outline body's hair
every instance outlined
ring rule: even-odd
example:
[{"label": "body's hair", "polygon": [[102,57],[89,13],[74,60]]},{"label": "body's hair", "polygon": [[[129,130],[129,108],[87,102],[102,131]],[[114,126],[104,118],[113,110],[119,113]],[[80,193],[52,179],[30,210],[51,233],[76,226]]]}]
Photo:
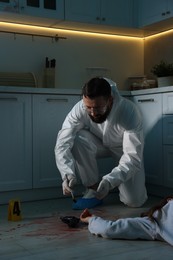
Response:
[{"label": "body's hair", "polygon": [[141,218],[142,217],[148,216],[152,221],[154,221],[154,217],[153,216],[154,212],[158,210],[160,211],[164,205],[166,205],[168,203],[169,199],[173,199],[173,196],[168,196],[163,199],[156,205],[152,207],[147,211],[141,214]]},{"label": "body's hair", "polygon": [[111,95],[111,87],[107,81],[103,78],[95,77],[97,78],[93,78],[90,80],[83,86],[82,91],[82,95],[86,97],[89,97],[90,99],[94,99],[94,98],[102,96],[106,98],[104,99],[108,99]]}]

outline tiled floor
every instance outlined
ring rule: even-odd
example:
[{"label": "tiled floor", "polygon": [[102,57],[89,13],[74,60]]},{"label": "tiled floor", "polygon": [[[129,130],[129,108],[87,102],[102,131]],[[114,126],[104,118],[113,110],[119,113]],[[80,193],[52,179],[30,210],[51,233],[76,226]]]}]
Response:
[{"label": "tiled floor", "polygon": [[[12,222],[7,220],[7,205],[0,206],[0,259],[5,260],[9,259],[16,260],[62,260],[87,259],[91,260],[102,259],[106,260],[111,259],[141,260],[146,259],[152,260],[157,259],[173,260],[173,247],[163,242],[149,241],[133,241],[109,240],[94,236],[89,233],[86,225],[81,224],[76,228],[70,228],[60,220],[60,216],[74,216],[79,217],[81,211],[77,211],[71,210],[71,198],[62,198],[64,199],[49,200],[37,202],[32,202],[22,203],[21,206],[23,219],[19,222]],[[151,197],[143,208],[137,209],[129,208],[120,203],[118,199],[118,194],[114,193],[108,196],[103,205],[92,210],[93,213],[106,218],[113,219],[118,216],[124,217],[131,216],[136,216],[159,200],[161,198]]]}]

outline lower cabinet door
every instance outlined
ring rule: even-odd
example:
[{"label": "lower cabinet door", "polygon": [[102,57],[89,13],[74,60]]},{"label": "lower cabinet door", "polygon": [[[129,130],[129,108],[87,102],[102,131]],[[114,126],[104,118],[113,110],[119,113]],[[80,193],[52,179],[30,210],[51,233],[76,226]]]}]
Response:
[{"label": "lower cabinet door", "polygon": [[61,186],[62,180],[59,172],[56,166],[55,160],[54,149],[58,132],[61,128],[63,122],[67,114],[76,103],[80,100],[80,96],[60,95],[34,95],[33,98],[33,188],[40,188]]},{"label": "lower cabinet door", "polygon": [[0,170],[0,188],[1,192],[4,191],[23,190],[32,188],[32,142],[31,105],[31,95],[19,94],[12,93],[10,94],[0,93],[0,119],[1,123],[0,130]]},{"label": "lower cabinet door", "polygon": [[164,186],[166,187],[173,188],[173,145],[164,145]]},{"label": "lower cabinet door", "polygon": [[139,108],[143,119],[144,133],[145,142],[144,147],[144,163],[146,178],[146,182],[150,184],[154,184],[161,185],[163,184],[163,158],[162,135],[162,94],[156,94],[150,95],[146,95],[134,96],[133,100]]}]

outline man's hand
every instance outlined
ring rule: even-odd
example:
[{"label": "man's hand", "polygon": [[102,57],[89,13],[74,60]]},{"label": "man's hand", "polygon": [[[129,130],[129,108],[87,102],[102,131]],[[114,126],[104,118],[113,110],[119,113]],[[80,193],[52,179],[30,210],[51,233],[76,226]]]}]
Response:
[{"label": "man's hand", "polygon": [[66,174],[65,179],[62,184],[63,194],[66,195],[70,195],[72,193],[72,189],[73,187],[77,182],[76,177],[73,175],[69,175],[67,176]]},{"label": "man's hand", "polygon": [[100,183],[97,189],[97,196],[96,194],[97,199],[101,199],[100,200],[107,196],[109,192],[110,188],[110,186],[109,182],[105,179],[103,179]]}]

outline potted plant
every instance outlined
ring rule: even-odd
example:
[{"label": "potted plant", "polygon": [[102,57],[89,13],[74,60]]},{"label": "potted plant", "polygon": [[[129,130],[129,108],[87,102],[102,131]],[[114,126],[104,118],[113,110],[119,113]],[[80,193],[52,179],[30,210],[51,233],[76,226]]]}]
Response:
[{"label": "potted plant", "polygon": [[151,68],[151,73],[153,73],[157,78],[158,83],[158,87],[168,86],[173,85],[173,63],[167,63],[166,61],[162,60],[161,59],[160,63],[154,65],[152,69]]}]

